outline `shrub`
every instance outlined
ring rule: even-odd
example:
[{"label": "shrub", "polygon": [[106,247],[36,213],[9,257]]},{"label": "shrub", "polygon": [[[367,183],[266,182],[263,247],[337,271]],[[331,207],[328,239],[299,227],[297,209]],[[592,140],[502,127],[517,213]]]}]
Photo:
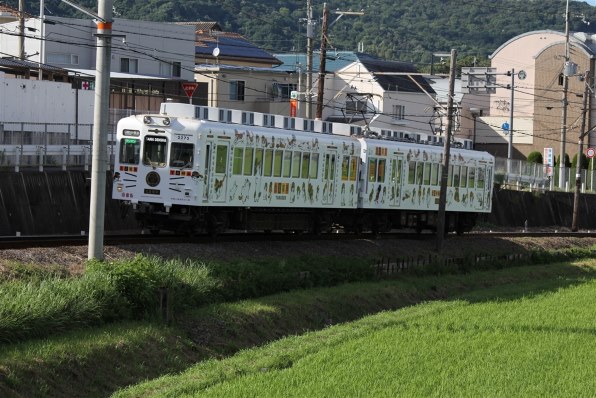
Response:
[{"label": "shrub", "polygon": [[531,163],[535,163],[542,164],[543,162],[543,157],[541,152],[537,151],[534,151],[530,153],[527,158],[527,161]]}]

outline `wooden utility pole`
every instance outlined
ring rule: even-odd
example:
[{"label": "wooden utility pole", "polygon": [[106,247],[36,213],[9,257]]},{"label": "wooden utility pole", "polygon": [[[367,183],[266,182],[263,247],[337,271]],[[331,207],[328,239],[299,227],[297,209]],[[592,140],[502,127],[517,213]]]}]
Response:
[{"label": "wooden utility pole", "polygon": [[437,244],[436,249],[439,254],[442,250],[446,225],[445,220],[447,184],[449,167],[451,136],[453,125],[453,106],[454,90],[456,70],[456,65],[457,51],[453,48],[451,52],[448,99],[447,110],[447,127],[444,139],[444,148],[442,160],[441,177],[438,215],[437,218],[437,229],[436,233],[437,237]]},{"label": "wooden utility pole", "polygon": [[323,15],[322,28],[319,71],[318,88],[317,103],[315,119],[322,119],[322,115],[325,77],[326,59],[327,31],[328,26],[327,22],[328,18],[328,12],[327,3],[324,3]]}]

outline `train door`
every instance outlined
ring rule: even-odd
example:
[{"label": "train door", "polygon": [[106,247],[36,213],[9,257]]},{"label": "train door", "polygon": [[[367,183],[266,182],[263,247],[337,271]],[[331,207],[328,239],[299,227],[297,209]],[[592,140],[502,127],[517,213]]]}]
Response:
[{"label": "train door", "polygon": [[208,142],[205,147],[204,162],[204,166],[203,195],[203,201],[208,201],[209,197],[210,177],[210,167],[212,159],[211,160],[212,154],[212,143]]},{"label": "train door", "polygon": [[322,203],[328,205],[333,204],[335,187],[334,184],[336,180],[335,173],[336,175],[336,171],[338,156],[335,151],[331,151],[326,153],[324,158],[323,173],[323,190]]},{"label": "train door", "polygon": [[229,166],[229,142],[221,141],[215,143],[212,150],[213,153],[211,157],[213,158],[211,162],[212,172],[212,180],[209,185],[210,189],[210,193],[209,194],[212,202],[226,202],[227,186],[227,178]]},{"label": "train door", "polygon": [[404,158],[403,154],[399,154],[392,158],[390,162],[390,179],[389,183],[390,195],[389,194],[390,202],[389,200],[391,206],[400,206],[401,202],[401,197],[402,181]]},{"label": "train door", "polygon": [[487,177],[486,173],[487,169],[487,165],[483,162],[479,162],[477,165],[475,175],[475,189],[473,190],[474,196],[474,208],[477,210],[482,210],[485,205],[485,192],[487,188]]}]

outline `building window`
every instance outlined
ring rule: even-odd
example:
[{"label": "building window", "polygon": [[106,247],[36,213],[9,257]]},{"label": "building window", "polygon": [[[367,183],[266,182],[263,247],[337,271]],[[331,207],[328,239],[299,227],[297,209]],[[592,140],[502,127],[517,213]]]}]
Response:
[{"label": "building window", "polygon": [[404,120],[405,108],[405,106],[401,105],[393,105],[393,107],[392,118],[395,120]]},{"label": "building window", "polygon": [[346,112],[349,113],[366,113],[367,111],[367,100],[363,100],[347,99],[346,102]]},{"label": "building window", "polygon": [[181,62],[173,62],[172,67],[172,76],[175,77],[181,77]]},{"label": "building window", "polygon": [[125,58],[121,58],[120,63],[120,71],[123,73],[138,73],[138,61],[137,59]]},{"label": "building window", "polygon": [[279,83],[274,81],[271,86],[271,96],[273,100],[279,100],[290,99],[292,91],[297,91],[297,85],[293,83]]},{"label": "building window", "polygon": [[78,55],[74,54],[60,53],[48,53],[46,61],[51,64],[74,65],[79,65],[79,59]]},{"label": "building window", "polygon": [[562,73],[559,75],[558,84],[559,86],[563,86],[564,82],[564,76]]},{"label": "building window", "polygon": [[232,80],[234,81],[230,81],[230,100],[240,101],[244,101],[245,97],[245,81],[236,81]]}]

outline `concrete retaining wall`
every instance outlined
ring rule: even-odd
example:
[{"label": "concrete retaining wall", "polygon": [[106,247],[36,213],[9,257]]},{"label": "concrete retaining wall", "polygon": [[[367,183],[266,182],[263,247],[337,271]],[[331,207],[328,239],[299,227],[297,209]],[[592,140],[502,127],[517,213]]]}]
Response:
[{"label": "concrete retaining wall", "polygon": [[[14,236],[18,232],[24,235],[65,234],[79,234],[83,231],[88,232],[90,184],[90,173],[82,171],[50,171],[42,172],[33,171],[20,173],[8,172],[0,172],[0,236]],[[497,226],[523,227],[527,219],[529,227],[571,226],[573,205],[573,194],[560,192],[548,192],[543,194],[495,189],[492,214],[480,217],[481,221]],[[132,213],[122,218],[118,202],[111,199],[112,179],[108,176],[106,189],[105,228],[107,233],[138,229]],[[596,195],[582,194],[580,198],[580,228],[596,229],[596,212],[590,210],[596,209]]]}]

